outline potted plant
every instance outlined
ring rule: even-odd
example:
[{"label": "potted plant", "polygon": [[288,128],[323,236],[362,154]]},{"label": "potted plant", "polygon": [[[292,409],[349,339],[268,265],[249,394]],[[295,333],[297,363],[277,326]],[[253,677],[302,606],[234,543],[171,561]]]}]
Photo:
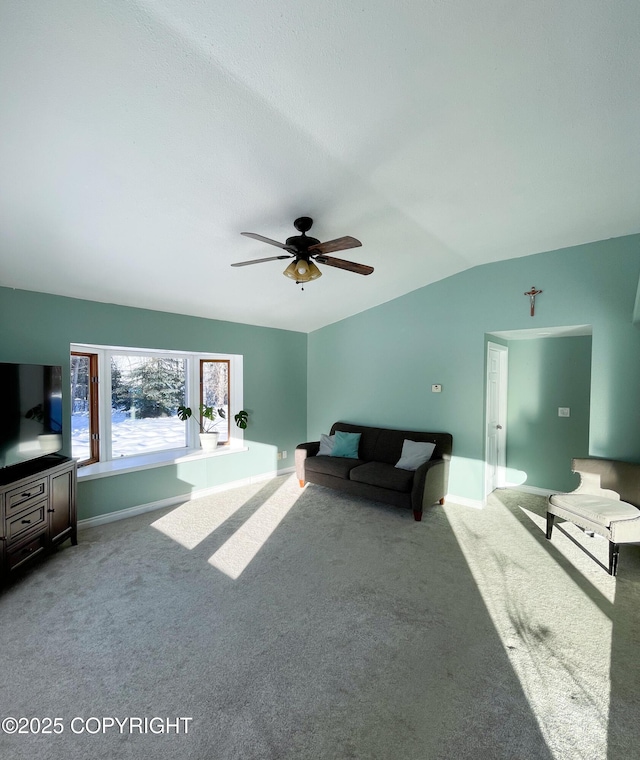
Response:
[{"label": "potted plant", "polygon": [[200,431],[199,435],[202,448],[207,451],[211,451],[216,449],[218,443],[219,433],[214,430],[217,417],[225,419],[226,415],[224,409],[220,408],[217,410],[210,406],[200,404],[199,409],[199,415],[193,412],[191,408],[183,405],[179,406],[177,410],[177,415],[183,422],[193,417],[199,425]]}]

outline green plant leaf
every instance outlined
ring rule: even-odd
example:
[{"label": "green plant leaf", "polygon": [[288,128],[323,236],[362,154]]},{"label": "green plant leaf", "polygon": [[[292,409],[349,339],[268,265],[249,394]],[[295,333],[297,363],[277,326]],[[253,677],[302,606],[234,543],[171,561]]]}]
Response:
[{"label": "green plant leaf", "polygon": [[210,406],[200,405],[200,412],[202,417],[213,421],[217,415],[217,412]]},{"label": "green plant leaf", "polygon": [[192,412],[191,408],[182,405],[177,408],[177,415],[181,421],[185,421],[192,416]]},{"label": "green plant leaf", "polygon": [[234,417],[236,423],[238,427],[242,429],[246,429],[248,424],[248,412],[244,410],[240,410]]}]

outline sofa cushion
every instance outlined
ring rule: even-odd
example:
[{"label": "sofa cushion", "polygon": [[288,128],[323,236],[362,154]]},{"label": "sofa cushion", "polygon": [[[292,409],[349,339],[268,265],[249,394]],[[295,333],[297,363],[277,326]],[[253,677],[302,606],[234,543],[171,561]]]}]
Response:
[{"label": "sofa cushion", "polygon": [[399,469],[392,465],[386,463],[374,462],[369,462],[355,467],[351,470],[349,476],[351,480],[379,487],[406,493],[411,491],[413,485],[414,471]]},{"label": "sofa cushion", "polygon": [[[395,465],[401,457],[405,439],[417,442],[422,442],[427,441],[434,442],[433,434],[398,430],[382,430],[378,438],[377,443],[372,461],[384,462]],[[433,456],[438,457],[437,453]]]},{"label": "sofa cushion", "polygon": [[[436,433],[377,428],[343,422],[335,422],[329,432],[333,434],[338,431],[355,432],[360,432],[361,436],[359,448],[359,457],[366,461],[373,461],[384,462],[395,465],[401,456],[403,443],[405,439],[416,441],[430,441],[436,444],[432,459],[442,459],[449,460],[452,452],[452,436],[448,433]],[[634,499],[626,498],[629,502],[634,503]]]},{"label": "sofa cushion", "polygon": [[334,457],[358,458],[358,450],[361,434],[357,433],[339,431],[334,434],[334,445],[330,455]]},{"label": "sofa cushion", "polygon": [[431,442],[417,442],[409,439],[405,439],[403,445],[401,457],[394,467],[414,471],[420,466],[429,460],[435,448],[435,443]]},{"label": "sofa cushion", "polygon": [[313,472],[325,474],[344,479],[348,479],[350,470],[355,467],[364,464],[363,460],[340,457],[322,456],[317,456],[310,457],[305,460],[305,470],[309,472]]},{"label": "sofa cushion", "polygon": [[330,455],[332,451],[334,446],[335,436],[329,435],[321,434],[320,441],[320,445],[318,455],[326,456]]},{"label": "sofa cushion", "polygon": [[365,461],[376,461],[375,452],[375,448],[380,429],[340,422],[335,422],[329,433],[334,434],[339,431],[346,432],[361,433],[358,456]]}]

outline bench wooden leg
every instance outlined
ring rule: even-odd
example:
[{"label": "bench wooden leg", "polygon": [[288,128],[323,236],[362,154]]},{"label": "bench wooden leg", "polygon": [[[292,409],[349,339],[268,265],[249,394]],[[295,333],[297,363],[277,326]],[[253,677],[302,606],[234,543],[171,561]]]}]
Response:
[{"label": "bench wooden leg", "polygon": [[422,519],[422,512],[417,510],[413,510],[413,513],[415,521],[421,521]]},{"label": "bench wooden leg", "polygon": [[444,505],[445,503],[445,499],[444,497],[440,499],[439,502],[440,505]]},{"label": "bench wooden leg", "polygon": [[299,480],[299,484],[302,489],[305,485],[305,481],[303,480]]},{"label": "bench wooden leg", "polygon": [[610,541],[609,544],[609,574],[616,577],[617,571],[619,552],[619,544],[616,544]]},{"label": "bench wooden leg", "polygon": [[547,539],[551,539],[552,532],[554,524],[555,516],[553,513],[547,512],[547,516],[546,537]]}]

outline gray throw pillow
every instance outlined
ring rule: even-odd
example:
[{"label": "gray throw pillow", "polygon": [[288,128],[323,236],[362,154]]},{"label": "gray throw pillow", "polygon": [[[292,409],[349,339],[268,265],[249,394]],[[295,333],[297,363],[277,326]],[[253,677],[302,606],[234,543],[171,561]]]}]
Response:
[{"label": "gray throw pillow", "polygon": [[318,453],[318,455],[330,456],[334,447],[335,435],[329,435],[321,434],[320,443],[320,447]]},{"label": "gray throw pillow", "polygon": [[427,442],[417,442],[405,439],[403,445],[401,456],[395,467],[401,469],[414,471],[421,465],[428,461],[431,457],[435,448],[435,443]]}]

